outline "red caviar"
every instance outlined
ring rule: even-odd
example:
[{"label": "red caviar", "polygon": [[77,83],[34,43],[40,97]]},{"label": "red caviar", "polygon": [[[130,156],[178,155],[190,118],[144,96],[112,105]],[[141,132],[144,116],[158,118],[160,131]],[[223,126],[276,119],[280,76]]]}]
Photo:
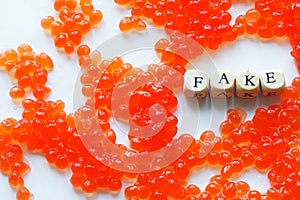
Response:
[{"label": "red caviar", "polygon": [[[122,184],[122,178],[131,177],[136,181],[125,189],[125,198],[131,199],[300,199],[300,188],[299,173],[300,169],[299,128],[299,112],[300,82],[298,77],[294,79],[291,86],[286,87],[280,104],[257,109],[253,118],[245,122],[245,113],[241,108],[228,109],[227,118],[220,126],[221,136],[216,136],[212,131],[204,131],[200,138],[194,138],[187,134],[179,137],[177,142],[184,142],[184,138],[193,138],[193,143],[180,157],[168,166],[153,172],[128,175],[104,165],[89,154],[81,140],[72,114],[67,115],[64,110],[64,104],[61,100],[53,101],[45,101],[51,90],[46,86],[48,73],[54,66],[50,57],[44,53],[36,55],[28,44],[19,45],[17,50],[9,49],[0,54],[0,65],[19,83],[10,90],[10,96],[16,100],[24,99],[26,94],[24,89],[31,88],[37,100],[26,99],[22,103],[23,108],[22,119],[16,120],[10,118],[3,120],[0,124],[0,171],[8,176],[9,185],[17,191],[16,198],[20,200],[31,199],[31,194],[25,186],[23,177],[30,169],[23,159],[23,147],[32,152],[38,152],[46,157],[47,161],[59,170],[72,169],[71,185],[87,193],[94,193],[100,190],[120,191]],[[177,134],[177,118],[173,113],[177,106],[177,99],[173,91],[163,85],[170,82],[179,90],[182,84],[182,79],[172,79],[174,70],[184,75],[188,58],[193,58],[201,53],[189,48],[182,49],[187,58],[172,52],[170,48],[178,43],[173,40],[161,39],[155,45],[155,50],[160,54],[163,65],[150,65],[147,71],[136,69],[130,64],[117,57],[110,60],[102,60],[100,52],[90,53],[90,48],[86,45],[79,46],[83,36],[100,23],[103,17],[101,11],[95,10],[91,0],[80,0],[79,4],[74,0],[55,0],[54,8],[58,13],[58,19],[49,16],[42,19],[41,24],[44,30],[49,30],[54,39],[56,48],[63,48],[66,54],[71,54],[76,50],[81,67],[84,72],[80,78],[83,95],[87,97],[86,105],[80,108],[75,114],[88,126],[87,116],[92,112],[96,113],[97,120],[103,131],[102,137],[106,137],[111,143],[126,151],[130,155],[139,152],[151,152],[166,146]],[[149,19],[154,25],[181,32],[205,47],[215,50],[225,42],[233,41],[239,36],[246,34],[255,34],[264,39],[287,36],[293,48],[291,53],[300,69],[300,50],[299,29],[300,7],[299,3],[282,1],[278,3],[262,0],[256,1],[254,7],[236,18],[234,24],[230,26],[231,16],[227,11],[233,3],[229,0],[215,1],[143,0],[114,0],[119,4],[131,7],[132,16],[124,17],[118,25],[122,32],[145,29],[146,25],[141,16]],[[246,182],[232,180],[251,167],[261,172],[266,172],[271,186],[264,194],[251,188]],[[194,184],[186,186],[187,179],[194,168],[201,167],[206,164],[219,167],[219,173],[213,176],[203,191]],[[155,136],[140,135],[139,126],[154,125],[150,113],[156,103],[160,104],[166,111],[166,122]],[[109,120],[113,112],[115,119],[127,122],[130,127],[128,136],[130,148],[116,143],[118,136],[110,126]],[[129,84],[147,78],[146,84],[126,93]],[[202,147],[206,145],[205,137],[217,142],[214,148],[203,153]],[[113,90],[129,98],[129,104],[125,105],[122,99],[113,98]],[[116,112],[112,110],[112,102],[118,105]],[[150,162],[154,165],[159,159]],[[149,82],[148,77],[155,77]],[[124,78],[125,73],[130,77]],[[76,10],[79,6],[81,11]]]},{"label": "red caviar", "polygon": [[[266,109],[258,108],[252,120],[244,122],[246,114],[241,108],[229,109],[227,113],[228,117],[219,127],[223,137],[217,137],[211,132],[204,132],[200,138],[195,140],[195,146],[191,147],[177,160],[173,164],[154,173],[139,174],[136,183],[125,189],[125,195],[127,199],[152,198],[163,198],[210,199],[217,198],[222,199],[243,198],[263,199],[278,193],[272,191],[262,194],[255,190],[251,190],[248,184],[242,181],[233,183],[232,179],[239,176],[249,167],[253,167],[260,171],[270,170],[268,176],[272,186],[279,190],[284,190],[283,197],[287,198],[292,194],[297,195],[296,189],[288,189],[275,181],[275,164],[279,158],[295,164],[290,155],[285,153],[289,152],[291,142],[295,136],[291,137],[292,132],[287,127],[297,131],[300,127],[288,120],[277,120],[273,113],[278,113],[297,102],[299,92],[295,89],[289,90],[287,86],[281,105],[273,105]],[[125,65],[120,57],[116,57],[111,60],[101,60],[99,56],[95,65],[90,62],[83,68],[84,72],[80,78],[84,90],[89,89],[91,93],[84,93],[94,104],[97,110],[97,116],[106,131],[105,136],[115,143],[117,135],[113,131],[113,138],[109,136],[112,130],[107,122],[111,114],[111,90],[122,91],[125,97],[126,79],[119,79],[126,73],[120,69]],[[115,112],[114,117],[119,120],[126,121],[131,117],[136,124],[144,126],[152,121],[143,111],[163,97],[165,93],[171,92],[154,82],[149,82],[133,91],[129,103],[129,115],[121,105]],[[166,142],[171,140],[176,132],[169,132],[160,137],[160,132],[151,138],[136,136],[134,124],[130,124],[131,128],[129,134],[130,146],[133,150],[146,152],[161,148]],[[194,168],[203,166],[206,160],[208,164],[220,167],[220,173],[212,178],[203,193],[194,186],[184,187],[186,179]],[[218,139],[220,143],[202,159],[198,157],[200,149],[196,144],[205,138]],[[167,116],[171,118],[169,124],[165,125],[176,130],[177,118],[171,114],[176,107],[177,100],[168,95],[168,104],[159,103],[169,112]],[[109,188],[114,191],[113,186],[109,186],[109,178],[102,174],[96,181],[100,188]],[[81,163],[73,166],[72,184],[77,187],[77,180],[80,176],[76,173],[82,173]],[[129,73],[136,77],[149,76],[148,72],[136,69],[132,69]],[[157,72],[155,66],[150,65],[148,69],[154,77],[166,71]],[[274,126],[278,126],[282,136],[273,131],[264,134],[266,129],[274,130]],[[262,120],[266,118],[272,118],[272,123],[261,126]],[[156,89],[164,91],[160,94],[155,94]],[[292,158],[298,161],[300,153],[294,153],[299,156]],[[88,47],[86,53],[78,53],[87,57]],[[159,194],[154,188],[161,188]],[[297,86],[297,78],[292,83]],[[295,168],[294,176],[299,168]],[[283,167],[276,167],[282,171]],[[168,69],[162,67],[159,69]]]},{"label": "red caviar", "polygon": [[[34,109],[34,115],[30,118],[17,121],[8,119],[2,122],[1,129],[11,134],[14,140],[26,145],[30,151],[39,151],[47,157],[48,162],[55,165],[58,169],[63,170],[71,166],[73,175],[70,181],[76,187],[81,187],[84,192],[91,193],[95,192],[100,189],[120,190],[122,173],[118,172],[115,174],[121,174],[118,179],[115,175],[110,176],[106,171],[111,169],[101,164],[92,157],[86,155],[86,151],[76,133],[75,127],[72,128],[72,122],[69,126],[69,120],[63,110],[65,105],[60,101],[53,102],[40,100],[36,101],[27,99],[23,101],[24,113],[30,109]],[[275,189],[269,189],[266,194],[261,194],[257,191],[250,189],[247,183],[241,181],[234,183],[229,180],[236,172],[240,173],[250,165],[245,163],[246,157],[249,158],[249,148],[252,143],[249,136],[249,144],[242,148],[243,153],[240,155],[241,161],[237,160],[231,160],[229,151],[219,150],[215,150],[215,154],[225,161],[217,162],[217,164],[223,166],[220,172],[220,176],[214,176],[206,187],[205,192],[201,192],[197,186],[191,185],[185,188],[180,183],[187,178],[191,170],[196,166],[202,166],[203,162],[197,161],[193,161],[191,155],[196,155],[200,149],[195,147],[191,148],[174,163],[167,168],[159,170],[156,174],[140,174],[135,185],[131,186],[124,191],[127,198],[135,197],[154,198],[159,194],[151,189],[153,183],[154,187],[163,188],[163,195],[178,198],[184,196],[189,199],[196,197],[204,198],[216,197],[229,198],[246,196],[257,199],[266,196],[272,198],[281,195],[284,199],[293,193],[297,198],[298,192],[298,185],[296,184],[288,189],[284,185],[280,186],[281,182],[275,182],[285,178],[297,181],[297,177],[293,174],[299,170],[299,148],[293,148],[293,151],[289,151],[279,154],[281,156],[271,160],[272,166],[268,165],[268,177],[272,185]],[[12,173],[6,166],[2,160],[1,171],[5,173],[10,173],[9,180],[12,187],[18,188],[24,184],[22,176],[28,171],[28,167],[22,161],[23,156],[21,149],[17,146],[12,145],[8,147],[9,152],[8,163],[15,162]],[[25,188],[21,187],[17,193],[19,199],[27,197],[31,195]],[[99,118],[105,122],[110,118],[106,110],[99,111]],[[29,137],[29,135],[24,134],[24,130],[40,133],[40,139]],[[62,137],[58,143],[52,141],[58,134],[63,136],[65,134],[70,135],[73,139]],[[261,151],[253,158],[258,162],[259,158],[264,155],[265,151]],[[229,110],[229,120],[234,112],[240,112],[240,109]],[[206,133],[200,138],[215,136]],[[275,192],[281,188],[285,191],[281,194]],[[288,102],[284,101],[281,106],[287,106]],[[207,159],[213,155],[211,151],[207,156]],[[3,137],[4,131],[1,135],[1,140],[8,137]],[[282,179],[274,179],[275,176],[280,176]],[[286,140],[292,140],[292,138],[285,136]],[[244,122],[238,121],[243,128]],[[42,143],[38,142],[41,138],[44,142]],[[176,191],[169,189],[176,187]],[[262,167],[256,166],[259,171]],[[11,141],[9,138],[5,141]],[[190,157],[186,157],[189,153]]]},{"label": "red caviar", "polygon": [[96,26],[100,24],[102,20],[103,16],[102,11],[94,9],[92,1],[80,1],[78,6],[76,0],[55,0],[54,5],[55,10],[58,12],[58,17],[57,19],[52,16],[48,16],[44,17],[41,21],[41,25],[44,30],[49,30],[51,35],[53,38],[55,47],[63,50],[66,54],[72,54],[81,43],[83,36],[90,32],[91,28]]},{"label": "red caviar", "polygon": [[254,7],[249,9],[245,14],[237,17],[233,25],[230,24],[231,16],[228,10],[231,6],[232,2],[228,0],[224,0],[219,3],[212,1],[207,1],[203,2],[190,0],[185,1],[169,0],[165,1],[157,0],[136,0],[132,1],[114,1],[120,5],[130,6],[132,16],[125,17],[121,21],[119,27],[122,33],[134,29],[133,17],[139,19],[140,16],[143,16],[157,26],[162,26],[168,30],[178,31],[193,39],[198,42],[201,46],[216,50],[222,43],[236,40],[238,36],[246,34],[255,34],[262,38],[267,39],[278,37],[287,36],[293,48],[291,54],[295,58],[297,66],[300,71],[300,45],[298,25],[299,14],[294,14],[299,11],[299,3],[282,1],[277,4],[270,3],[266,0],[255,2]]},{"label": "red caviar", "polygon": [[[1,67],[4,67],[11,78],[17,81],[17,85],[16,85],[11,88],[9,93],[11,98],[15,100],[23,100],[26,96],[26,91],[30,88],[33,92],[33,96],[40,99],[44,99],[48,97],[50,93],[50,89],[46,85],[48,78],[48,71],[52,70],[54,66],[52,59],[47,54],[43,52],[38,54],[35,53],[30,45],[26,44],[22,44],[17,47],[17,51],[11,49],[4,51],[3,56],[3,62]],[[36,90],[43,91],[43,95],[40,95],[41,92],[37,92]]]}]

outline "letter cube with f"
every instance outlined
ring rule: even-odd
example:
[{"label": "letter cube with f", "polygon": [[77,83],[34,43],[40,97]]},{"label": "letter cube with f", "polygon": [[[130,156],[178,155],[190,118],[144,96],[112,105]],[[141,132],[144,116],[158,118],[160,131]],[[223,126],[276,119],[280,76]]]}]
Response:
[{"label": "letter cube with f", "polygon": [[184,92],[186,96],[193,97],[203,98],[207,95],[209,84],[209,80],[207,74],[201,71],[197,70],[187,70],[185,74],[184,75]]}]

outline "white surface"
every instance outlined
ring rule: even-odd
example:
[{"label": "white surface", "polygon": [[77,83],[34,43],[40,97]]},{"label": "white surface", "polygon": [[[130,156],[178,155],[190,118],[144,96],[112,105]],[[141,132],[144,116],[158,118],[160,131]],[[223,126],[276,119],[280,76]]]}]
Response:
[{"label": "white surface", "polygon": [[[45,33],[40,26],[40,20],[47,15],[56,15],[53,6],[53,1],[29,0],[11,0],[9,1],[1,1],[0,14],[0,49],[15,48],[20,44],[27,43],[31,45],[36,52],[44,51],[51,56],[55,64],[55,68],[49,75],[48,85],[53,89],[50,100],[62,99],[66,104],[66,112],[72,112],[73,108],[73,89],[79,70],[77,63],[77,59],[75,55],[68,57],[57,51],[53,44],[53,40]],[[265,69],[282,69],[285,73],[287,84],[290,84],[291,80],[297,74],[295,65],[293,60],[289,53],[291,48],[286,39],[263,41],[254,36],[248,36],[233,43],[223,45],[217,52],[210,52],[217,67],[234,71],[251,70],[259,72]],[[31,167],[31,171],[25,178],[25,183],[34,195],[34,199],[39,200],[61,200],[70,199],[74,200],[91,199],[124,199],[122,190],[119,196],[115,196],[108,194],[98,194],[90,198],[81,193],[78,193],[74,190],[69,182],[70,172],[60,173],[48,165],[44,158],[38,155],[33,155],[27,153],[25,157]],[[94,7],[101,10],[104,14],[104,18],[101,26],[93,30],[84,40],[93,49],[114,35],[119,34],[118,25],[120,19],[124,16],[129,15],[130,11],[119,7],[113,4],[113,0],[108,0],[104,1],[93,1]],[[13,85],[5,72],[0,72],[0,119],[11,117],[20,118],[22,109],[11,101],[8,94],[9,88]],[[239,106],[252,113],[258,105],[266,106],[276,101],[276,99],[266,98],[260,96],[256,99],[249,100],[233,98],[229,100],[229,107],[235,106]],[[265,192],[269,186],[266,176],[252,170],[244,173],[240,179],[247,180],[253,188]],[[218,171],[215,169],[204,168],[193,172],[190,181],[201,186],[201,190],[207,184],[210,176]],[[10,200],[15,199],[15,192],[9,187],[6,176],[0,175],[0,199]],[[210,107],[207,99],[200,102],[201,117],[207,125],[210,119]],[[252,3],[243,4],[239,3],[230,10],[234,16],[243,13]],[[198,116],[198,110],[193,110],[190,116]],[[201,126],[201,130],[209,127]]]}]

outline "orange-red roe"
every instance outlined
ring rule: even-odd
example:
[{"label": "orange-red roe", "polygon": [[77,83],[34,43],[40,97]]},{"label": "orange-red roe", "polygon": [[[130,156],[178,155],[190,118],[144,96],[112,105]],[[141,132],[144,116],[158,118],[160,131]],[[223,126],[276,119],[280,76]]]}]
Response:
[{"label": "orange-red roe", "polygon": [[[193,156],[199,153],[200,148],[196,143],[173,164],[166,169],[162,169],[155,173],[148,173],[139,175],[135,184],[125,189],[125,194],[126,198],[165,198],[170,197],[175,198],[198,199],[208,199],[217,198],[230,199],[235,197],[239,198],[246,197],[255,199],[266,198],[276,198],[279,196],[283,198],[290,198],[292,195],[299,196],[298,187],[298,183],[288,189],[286,186],[279,186],[282,182],[272,177],[281,176],[281,180],[286,178],[297,182],[297,178],[294,174],[299,170],[299,161],[300,149],[294,148],[291,154],[286,149],[276,157],[271,159],[272,165],[268,165],[268,177],[272,185],[275,189],[270,189],[264,194],[254,190],[250,190],[249,185],[243,181],[235,182],[229,180],[237,173],[241,173],[255,162],[256,164],[261,156],[266,156],[264,151],[255,151],[254,155],[250,152],[255,150],[253,146],[257,140],[252,137],[263,138],[267,136],[260,136],[246,130],[256,126],[256,131],[267,127],[258,125],[256,120],[255,123],[243,122],[244,117],[240,118],[236,113],[243,113],[240,108],[228,110],[228,120],[236,123],[243,127],[244,134],[250,134],[250,138],[243,135],[243,140],[239,139],[236,134],[235,130],[227,134],[227,138],[221,138],[221,142],[227,141],[227,144],[216,148],[208,154],[207,159],[214,154],[217,155],[217,161],[214,165],[221,165],[220,175],[213,176],[204,191],[202,191],[195,185],[190,185],[185,187],[182,181],[186,180],[191,170],[195,167],[202,167],[204,162]],[[64,106],[63,102],[59,101],[54,102],[41,100],[35,101],[27,99],[23,101],[24,111],[34,109],[34,114],[26,119],[17,121],[7,119],[0,130],[8,130],[5,132],[12,132],[13,139],[27,146],[30,151],[39,151],[46,156],[48,162],[60,170],[64,170],[71,166],[73,174],[70,180],[73,186],[81,189],[87,193],[93,193],[99,190],[106,189],[113,191],[119,191],[122,186],[121,182],[122,172],[115,172],[111,174],[121,174],[111,176],[106,172],[111,169],[102,165],[92,158],[85,156],[85,149],[79,141],[76,142],[76,129],[72,125],[63,110]],[[9,168],[5,168],[4,162],[2,161],[1,170],[6,173],[10,173],[9,181],[13,188],[17,188],[23,185],[22,174],[29,169],[22,162],[22,153],[17,153],[17,157],[8,159],[14,161],[14,171],[9,172]],[[241,149],[242,153],[236,157],[242,160],[236,160],[232,159],[231,150],[235,145],[239,145],[242,140],[244,145]],[[32,138],[28,135],[24,134],[24,130],[39,132],[45,143],[41,143],[37,138]],[[106,121],[110,118],[107,109],[99,108],[98,116],[100,120]],[[51,140],[64,132],[74,139],[62,137],[60,144]],[[87,76],[97,77],[96,69],[91,67],[87,67]],[[27,197],[31,194],[25,188],[17,190],[17,195]],[[205,132],[199,139],[211,138],[215,138],[214,134],[210,132]],[[292,99],[286,100],[281,104],[284,108],[292,103]],[[259,108],[252,120],[256,119],[264,111]],[[152,187],[164,188],[161,193],[151,189]],[[288,136],[291,132],[284,135],[285,141],[294,139]],[[17,147],[11,146],[11,152],[20,152]],[[272,106],[266,110],[283,109],[283,108]],[[235,140],[229,140],[233,133],[235,134]],[[283,193],[278,193],[278,187],[282,187]],[[145,89],[149,87],[153,87],[153,84],[148,84]],[[254,165],[259,170],[261,169],[260,165]],[[90,84],[91,78],[85,81]],[[174,110],[171,105],[168,109]],[[120,59],[115,58],[115,63]],[[266,115],[270,115],[274,112],[270,112]],[[110,73],[104,75],[109,77]],[[271,132],[269,137],[273,137]],[[171,189],[176,187],[176,191]],[[280,132],[284,131],[281,127]],[[255,148],[261,148],[259,145]],[[248,141],[247,145],[244,144]]]},{"label": "orange-red roe", "polygon": [[[48,16],[44,17],[41,21],[41,25],[44,30],[49,30],[50,33],[54,40],[54,43],[57,48],[62,49],[67,54],[72,54],[77,48],[81,43],[83,36],[90,32],[92,28],[100,24],[103,18],[102,11],[94,9],[92,1],[80,1],[78,6],[76,0],[55,0],[54,5],[55,10],[58,12],[58,18],[54,18],[53,16]],[[77,11],[76,8],[81,8]]]},{"label": "orange-red roe", "polygon": [[[280,105],[257,109],[254,116],[251,120],[244,122],[245,112],[238,108],[228,110],[226,119],[220,126],[221,137],[213,135],[220,143],[203,158],[199,156],[206,132],[198,139],[194,139],[194,143],[180,158],[170,165],[153,173],[139,173],[134,184],[125,189],[125,196],[129,199],[243,199],[300,199],[299,164],[299,118],[298,114],[300,81],[296,78],[285,90]],[[0,128],[0,171],[8,175],[11,186],[17,189],[17,199],[24,200],[31,198],[31,194],[23,184],[23,176],[29,169],[23,161],[23,153],[21,147],[10,143],[17,142],[33,152],[39,152],[45,156],[48,162],[61,171],[71,167],[73,174],[70,180],[73,185],[87,193],[92,193],[102,190],[120,191],[124,174],[101,164],[87,153],[78,135],[72,115],[66,115],[63,102],[44,101],[51,91],[46,85],[47,79],[47,70],[53,69],[53,62],[47,54],[34,55],[30,46],[21,44],[17,51],[10,49],[0,54],[0,64],[5,66],[11,76],[18,79],[18,85],[12,88],[10,94],[14,99],[25,98],[25,88],[32,87],[34,96],[39,100],[23,100],[23,119],[17,120],[7,119],[2,122]],[[231,1],[210,2],[169,0],[163,1],[148,1],[138,0],[130,2],[125,0],[114,0],[119,4],[132,6],[132,16],[123,18],[118,26],[122,32],[133,30],[144,30],[147,26],[140,16],[148,17],[155,25],[183,32],[203,46],[215,50],[224,42],[233,41],[239,36],[245,34],[255,34],[264,39],[286,36],[290,39],[293,49],[291,53],[300,68],[300,47],[298,23],[300,4],[292,2],[275,4],[264,0],[255,2],[255,7],[236,19],[234,25],[230,26],[231,16],[227,11],[231,6]],[[96,107],[99,123],[105,131],[104,135],[115,145],[117,134],[111,129],[108,121],[112,112],[111,108],[112,92],[123,75],[132,69],[131,65],[123,62],[118,56],[110,61],[101,60],[100,54],[90,55],[90,49],[86,46],[79,46],[77,53],[84,73],[81,77],[84,95],[89,98],[86,107],[79,109],[79,114],[90,110],[90,104]],[[138,137],[133,134],[136,127],[131,126],[129,137],[131,147],[130,151],[141,151],[145,152],[159,149],[173,139],[177,132],[177,119],[173,112],[177,105],[177,99],[158,79],[158,83],[150,82],[134,91],[128,106],[129,114],[138,125],[148,125],[151,121],[148,115],[149,107],[155,102],[159,102],[168,111],[166,128],[154,137]],[[82,36],[88,33],[91,29],[102,21],[102,13],[94,9],[90,0],[81,0],[79,4],[83,13],[75,11],[78,1],[70,0],[55,0],[54,7],[59,14],[59,20],[49,16],[42,19],[41,25],[45,30],[49,30],[55,39],[55,46],[63,49],[68,54],[73,53],[81,42]],[[266,173],[272,187],[263,194],[250,188],[248,184],[242,181],[235,182],[231,179],[251,167]],[[212,177],[203,192],[195,185],[184,186],[191,170],[205,164],[213,165],[220,168],[219,174]],[[161,58],[171,68],[184,74],[187,61],[167,50],[170,47],[168,41],[160,40],[155,47]],[[137,77],[168,73],[167,66],[150,66],[148,72],[136,71],[132,74]],[[121,105],[115,114],[118,120],[128,120],[128,114]],[[31,62],[26,62],[26,67],[20,66],[18,62],[30,58]],[[36,65],[42,68],[33,72],[29,70]],[[126,87],[127,81],[122,79],[122,87]],[[198,8],[203,6],[205,10]]]},{"label": "orange-red roe", "polygon": [[9,93],[11,97],[11,98],[16,99],[16,100],[25,98],[25,90],[22,88],[18,86],[15,86],[11,88]]},{"label": "orange-red roe", "polygon": [[[52,70],[54,66],[52,59],[47,54],[43,52],[38,54],[35,53],[30,45],[26,44],[22,44],[17,47],[17,51],[13,50],[14,49],[5,50],[3,54],[3,64],[9,76],[13,79],[17,81],[17,85],[16,85],[11,88],[9,93],[11,98],[15,100],[23,100],[26,96],[26,92],[28,89],[32,89],[34,97],[41,99],[47,98],[50,93],[50,89],[46,85],[48,78],[48,71]],[[43,90],[43,95],[41,95],[41,92],[36,92]],[[44,89],[38,89],[42,87]]]},{"label": "orange-red roe", "polygon": [[31,194],[27,188],[25,187],[21,187],[17,190],[16,199],[19,200],[30,200],[31,198]]}]

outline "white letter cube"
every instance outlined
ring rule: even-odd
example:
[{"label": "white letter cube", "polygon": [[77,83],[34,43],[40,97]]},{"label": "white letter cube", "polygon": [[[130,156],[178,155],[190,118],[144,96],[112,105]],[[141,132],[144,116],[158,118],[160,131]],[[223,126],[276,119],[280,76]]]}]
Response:
[{"label": "white letter cube", "polygon": [[264,71],[261,75],[260,80],[261,88],[261,92],[263,96],[277,96],[279,95],[284,91],[285,87],[285,78],[283,72],[282,72],[278,70],[267,70],[269,71]]},{"label": "white letter cube", "polygon": [[243,72],[241,72],[236,75],[236,96],[242,98],[254,98],[258,95],[259,85],[260,84],[259,80],[259,76],[255,73],[247,71]]},{"label": "white letter cube", "polygon": [[184,75],[184,92],[186,96],[193,97],[203,98],[207,95],[209,84],[209,80],[207,74],[201,71],[192,69],[194,70],[187,70]]},{"label": "white letter cube", "polygon": [[210,95],[215,98],[227,98],[231,97],[234,91],[234,84],[235,80],[234,75],[230,72],[226,70],[217,70],[216,72],[212,73],[210,81]]}]

